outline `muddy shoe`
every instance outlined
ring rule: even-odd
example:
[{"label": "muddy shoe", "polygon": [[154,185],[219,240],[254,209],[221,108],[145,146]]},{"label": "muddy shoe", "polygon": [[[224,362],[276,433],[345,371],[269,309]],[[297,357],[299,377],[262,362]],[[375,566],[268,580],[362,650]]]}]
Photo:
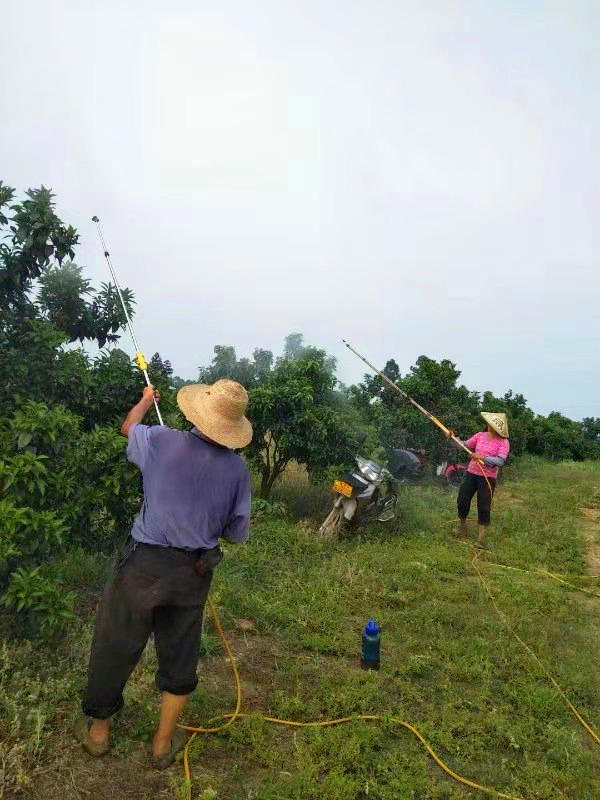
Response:
[{"label": "muddy shoe", "polygon": [[189,733],[178,728],[171,739],[170,748],[166,753],[159,756],[151,755],[151,762],[154,767],[159,770],[163,770],[168,768],[174,763],[176,754],[183,750],[189,738]]},{"label": "muddy shoe", "polygon": [[92,722],[89,718],[81,718],[76,724],[73,730],[74,736],[81,744],[86,752],[90,755],[97,758],[105,756],[109,751],[110,747],[109,743],[98,744],[91,739],[89,732]]}]

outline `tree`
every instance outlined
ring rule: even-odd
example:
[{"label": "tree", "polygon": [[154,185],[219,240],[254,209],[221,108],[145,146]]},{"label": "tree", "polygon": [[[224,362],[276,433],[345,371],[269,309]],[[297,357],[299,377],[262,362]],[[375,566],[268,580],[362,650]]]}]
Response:
[{"label": "tree", "polygon": [[304,337],[302,333],[295,332],[287,335],[285,339],[283,358],[287,360],[291,360],[301,358],[304,350]]},{"label": "tree", "polygon": [[[404,398],[378,376],[365,375],[363,383],[350,390],[352,400],[378,432],[381,445],[385,448],[409,447],[427,450],[433,462],[456,455],[456,450],[440,434],[428,419],[423,416]],[[444,422],[460,436],[478,428],[480,422],[478,418],[479,396],[458,383],[460,372],[454,363],[445,359],[439,362],[422,355],[406,376],[402,377],[397,363],[391,358],[383,370],[398,386]]]},{"label": "tree", "polygon": [[334,388],[336,381],[327,368],[328,357],[324,351],[312,349],[309,356],[295,359],[280,358],[262,386],[250,390],[249,416],[254,426],[254,439],[246,452],[248,459],[258,470],[261,478],[260,497],[268,499],[275,483],[292,460],[304,465],[313,478],[331,465],[345,462],[353,455],[348,433],[342,429],[335,407]]},{"label": "tree", "polygon": [[184,379],[178,375],[174,375],[171,379],[171,385],[175,390],[179,390],[181,388],[186,385],[190,385],[196,383],[196,381],[188,379]]},{"label": "tree", "polygon": [[[0,601],[20,614],[38,615],[44,629],[52,632],[65,620],[69,605],[59,586],[43,572],[49,559],[77,544],[90,549],[112,550],[114,541],[128,530],[139,502],[139,475],[126,460],[124,444],[117,425],[142,389],[143,379],[127,354],[117,349],[90,358],[84,349],[64,346],[79,341],[95,340],[100,346],[117,341],[125,319],[115,287],[105,284],[96,292],[73,260],[78,236],[74,228],[64,225],[55,213],[52,193],[48,189],[29,190],[24,201],[5,208],[14,198],[14,190],[0,183],[0,402],[3,418],[0,427]],[[133,295],[125,289],[125,300],[132,311]],[[161,369],[167,374],[170,366],[161,360]],[[165,401],[167,408],[171,398],[167,387]]]},{"label": "tree", "polygon": [[[74,248],[80,238],[74,228],[63,224],[56,214],[53,193],[44,187],[26,192],[26,199],[7,208],[14,198],[14,190],[0,182],[0,280],[0,367],[3,379],[0,383],[0,401],[6,414],[27,399],[60,404],[80,415],[86,428],[102,422],[111,421],[131,404],[132,395],[125,401],[125,393],[138,386],[130,359],[104,354],[92,362],[83,349],[65,349],[64,344],[94,340],[101,348],[107,343],[115,344],[125,323],[125,316],[115,287],[108,282],[95,291],[74,260]],[[129,312],[133,313],[134,297],[127,288],[122,292]],[[105,381],[116,368],[120,371],[118,377]]]},{"label": "tree", "polygon": [[[68,262],[61,266],[50,266],[41,275],[39,281],[41,288],[37,299],[41,314],[57,328],[65,333],[70,341],[96,340],[101,348],[107,343],[115,343],[119,338],[119,330],[125,326],[126,320],[116,287],[109,283],[102,283],[100,291],[94,292],[91,287],[90,281],[82,277],[82,269],[73,262]],[[134,299],[131,290],[124,288],[121,294],[131,318],[133,314]],[[84,298],[91,294],[90,302]]]},{"label": "tree", "polygon": [[199,367],[199,382],[210,384],[225,378],[239,382],[247,389],[259,385],[268,377],[273,361],[273,354],[269,351],[258,348],[254,350],[253,361],[247,358],[237,359],[235,348],[231,346],[217,345],[213,348],[214,356],[210,367]]},{"label": "tree", "polygon": [[173,369],[170,360],[163,360],[158,352],[155,352],[150,360],[148,372],[151,379],[160,379],[164,382],[169,382],[173,373]]},{"label": "tree", "polygon": [[594,417],[587,417],[583,419],[582,426],[583,437],[587,440],[595,442],[600,442],[600,417],[592,418]]},{"label": "tree", "polygon": [[[15,190],[0,183],[0,238],[5,239],[0,244],[0,323],[26,327],[29,320],[38,319],[48,321],[55,330],[64,334],[66,341],[96,340],[101,348],[108,342],[117,342],[119,330],[125,325],[125,316],[115,287],[109,283],[102,284],[101,290],[93,291],[89,281],[83,278],[81,268],[72,262],[79,237],[75,229],[62,223],[55,211],[54,194],[44,187],[26,192],[27,199],[10,206],[11,217],[2,211],[14,198]],[[133,309],[133,295],[127,287],[122,294],[131,316]],[[35,297],[36,284],[40,290]],[[66,257],[72,260],[63,264]]]},{"label": "tree", "polygon": [[255,368],[255,377],[257,384],[261,384],[266,379],[272,368],[274,359],[273,354],[271,351],[260,348],[256,348],[253,352],[253,356]]},{"label": "tree", "polygon": [[43,186],[36,190],[29,189],[26,193],[27,199],[11,207],[13,215],[10,219],[2,211],[14,198],[15,190],[0,181],[0,229],[8,227],[12,235],[4,233],[4,238],[9,238],[9,244],[0,243],[0,309],[15,307],[22,310],[31,303],[28,295],[33,283],[54,260],[60,265],[66,256],[74,257],[74,248],[79,238],[74,228],[64,226],[55,213],[52,192]]}]

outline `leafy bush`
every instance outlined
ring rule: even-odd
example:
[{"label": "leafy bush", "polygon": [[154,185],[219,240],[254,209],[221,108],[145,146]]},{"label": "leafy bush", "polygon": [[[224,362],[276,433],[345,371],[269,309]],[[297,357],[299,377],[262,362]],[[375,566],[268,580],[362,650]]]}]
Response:
[{"label": "leafy bush", "polygon": [[260,498],[253,498],[252,505],[252,518],[258,520],[268,518],[284,518],[286,515],[286,507],[284,503],[280,501],[271,501]]},{"label": "leafy bush", "polygon": [[[139,473],[126,461],[124,441],[115,428],[96,428],[88,432],[82,431],[82,419],[60,406],[50,408],[43,403],[28,401],[3,424],[0,440],[6,455],[0,461],[0,488],[4,497],[0,501],[0,589],[8,584],[6,607],[14,609],[22,619],[25,629],[49,634],[56,626],[52,621],[34,625],[25,621],[45,614],[45,601],[50,602],[54,584],[36,572],[39,566],[80,544],[90,550],[113,550],[115,543],[129,528],[139,504],[140,484]],[[31,591],[26,604],[9,601],[16,591],[26,591],[28,579]],[[19,573],[17,565],[26,571]]]},{"label": "leafy bush", "polygon": [[44,462],[48,460],[46,456],[36,456],[32,451],[26,451],[0,461],[0,484],[5,494],[10,493],[21,503],[32,503],[36,497],[43,497],[47,487],[47,470]]},{"label": "leafy bush", "polygon": [[68,529],[62,519],[53,511],[37,511],[29,507],[19,507],[15,505],[8,499],[1,499],[0,504],[0,563],[13,559],[34,558],[45,558],[63,542]]},{"label": "leafy bush", "polygon": [[40,573],[40,567],[32,569],[18,568],[12,575],[10,583],[2,598],[2,603],[8,608],[13,609],[26,618],[30,628],[38,629],[43,636],[50,637],[59,633],[74,616],[73,609],[76,594],[72,592],[65,592],[61,582],[49,579]]}]

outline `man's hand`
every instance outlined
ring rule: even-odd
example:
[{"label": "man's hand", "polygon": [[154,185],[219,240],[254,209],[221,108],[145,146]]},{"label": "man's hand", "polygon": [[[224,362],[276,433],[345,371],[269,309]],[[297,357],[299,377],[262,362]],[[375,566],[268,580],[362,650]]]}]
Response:
[{"label": "man's hand", "polygon": [[158,403],[160,399],[160,392],[151,386],[144,387],[142,395],[143,399],[148,405],[152,405],[155,399]]},{"label": "man's hand", "polygon": [[123,436],[127,437],[131,426],[142,422],[144,417],[151,407],[156,399],[157,403],[160,396],[158,391],[152,386],[148,386],[143,388],[142,398],[130,411],[122,425],[120,431]]}]

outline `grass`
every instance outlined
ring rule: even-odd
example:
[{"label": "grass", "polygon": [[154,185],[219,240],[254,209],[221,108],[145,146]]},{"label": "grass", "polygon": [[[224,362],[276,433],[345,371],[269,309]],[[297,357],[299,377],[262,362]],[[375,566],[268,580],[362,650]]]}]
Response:
[{"label": "grass", "polygon": [[[392,527],[376,526],[356,537],[336,542],[317,538],[314,523],[262,520],[255,528],[251,545],[228,549],[212,592],[239,663],[245,709],[299,721],[368,713],[399,716],[417,726],[448,765],[463,776],[528,800],[592,800],[600,795],[600,752],[566,707],[561,697],[497,617],[471,566],[468,548],[451,538],[454,495],[431,485],[402,489],[399,518]],[[66,583],[81,595],[80,616],[63,641],[47,646],[5,641],[0,652],[0,798],[25,797],[72,800],[110,794],[114,798],[185,798],[181,769],[160,775],[147,769],[146,752],[157,717],[157,697],[153,686],[154,656],[150,647],[128,686],[126,707],[115,723],[112,755],[101,763],[90,761],[67,736],[84,682],[92,622],[90,597],[96,598],[107,563],[80,553],[54,567]],[[251,715],[221,735],[196,739],[191,749],[194,800],[372,800],[436,800],[482,796],[448,779],[408,733],[390,724],[355,723],[326,730],[285,730]],[[582,508],[600,484],[598,464],[547,464],[531,461],[515,465],[498,491],[489,545],[497,562],[579,576],[586,573]],[[600,730],[599,601],[538,575],[506,570],[484,563],[481,568],[502,610],[596,730]],[[235,705],[230,672],[212,625],[208,621],[205,654],[200,666],[201,686],[188,707],[185,720],[199,725]],[[360,633],[369,616],[382,625],[382,668],[377,674],[359,669]],[[304,494],[329,499],[297,473],[289,476],[277,495],[296,517],[303,508]],[[570,582],[600,591],[599,582],[572,577]],[[254,630],[243,630],[239,620],[251,620]]]}]

